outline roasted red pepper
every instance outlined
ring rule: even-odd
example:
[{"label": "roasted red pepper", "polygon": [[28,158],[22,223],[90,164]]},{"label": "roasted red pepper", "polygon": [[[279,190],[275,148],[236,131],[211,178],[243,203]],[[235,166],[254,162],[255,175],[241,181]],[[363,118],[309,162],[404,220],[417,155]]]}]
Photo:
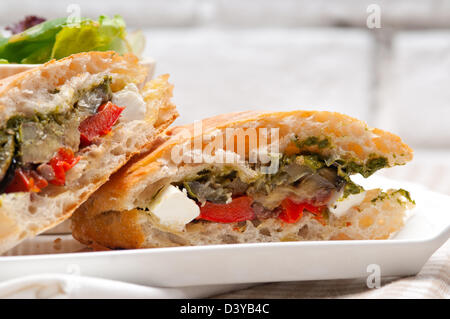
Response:
[{"label": "roasted red pepper", "polygon": [[226,223],[238,222],[240,221],[251,220],[255,218],[255,214],[251,206],[253,199],[247,196],[241,196],[233,199],[231,203],[225,204],[217,204],[209,202],[206,202],[205,205],[200,207],[200,216],[197,218],[215,222]]},{"label": "roasted red pepper", "polygon": [[97,113],[87,118],[81,122],[79,126],[80,136],[80,140],[81,146],[85,146],[90,145],[95,137],[103,136],[107,134],[111,131],[112,126],[116,123],[121,113],[124,109],[124,107],[120,107],[110,102],[107,102],[99,107]]},{"label": "roasted red pepper", "polygon": [[57,154],[51,159],[49,163],[53,170],[54,174],[54,178],[48,182],[52,184],[61,186],[65,184],[65,178],[66,172],[74,166],[79,161],[81,157],[75,157],[74,152],[70,149],[64,148],[60,148]]},{"label": "roasted red pepper", "polygon": [[50,160],[49,165],[53,168],[54,177],[52,180],[48,181],[37,172],[33,170],[26,170],[19,168],[15,170],[14,178],[5,189],[5,193],[22,192],[40,192],[43,188],[47,187],[49,183],[60,186],[65,184],[65,174],[70,169],[80,160],[80,157],[75,157],[72,150],[65,148],[60,148],[57,154]]},{"label": "roasted red pepper", "polygon": [[324,207],[317,207],[308,203],[297,203],[287,198],[281,203],[283,209],[279,216],[280,219],[287,223],[294,223],[300,220],[303,215],[303,212],[305,209],[315,215],[315,219],[322,223],[322,215]]},{"label": "roasted red pepper", "polygon": [[279,215],[278,217],[287,223],[294,223],[298,221],[303,215],[304,205],[302,204],[298,204],[287,198],[286,199],[282,201],[281,205],[282,207],[282,211]]},{"label": "roasted red pepper", "polygon": [[42,189],[46,187],[48,183],[45,179],[35,172],[33,171],[23,170],[19,168],[15,170],[14,178],[10,183],[5,190],[5,193],[22,192],[38,192]]}]

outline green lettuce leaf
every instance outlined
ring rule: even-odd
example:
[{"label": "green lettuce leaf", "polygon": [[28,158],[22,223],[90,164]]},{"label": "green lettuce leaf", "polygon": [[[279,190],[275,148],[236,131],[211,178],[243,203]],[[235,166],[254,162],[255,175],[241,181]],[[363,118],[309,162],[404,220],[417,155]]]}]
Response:
[{"label": "green lettuce leaf", "polygon": [[7,60],[12,63],[28,63],[32,64],[45,62],[51,60],[51,51],[56,35],[62,28],[66,22],[66,18],[60,18],[44,22],[24,31],[24,32],[14,35],[4,41],[0,42],[0,57]]},{"label": "green lettuce leaf", "polygon": [[98,21],[87,20],[83,21],[78,24],[65,26],[56,36],[55,42],[51,54],[51,58],[59,59],[75,53],[93,51],[104,51],[113,50],[121,54],[129,52],[126,45],[126,40],[125,23],[120,16],[116,16],[111,19],[105,16],[101,16]]}]

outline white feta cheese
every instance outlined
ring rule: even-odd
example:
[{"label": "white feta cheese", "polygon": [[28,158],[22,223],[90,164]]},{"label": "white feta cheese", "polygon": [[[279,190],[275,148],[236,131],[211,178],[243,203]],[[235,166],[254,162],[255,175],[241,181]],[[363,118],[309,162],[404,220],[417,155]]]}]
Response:
[{"label": "white feta cheese", "polygon": [[113,93],[112,102],[114,104],[121,107],[125,107],[121,114],[120,121],[125,122],[129,122],[135,120],[144,120],[147,106],[136,85],[134,84],[127,84],[125,88],[120,91]]},{"label": "white feta cheese", "polygon": [[176,187],[171,185],[169,185],[162,189],[156,197],[150,204],[148,208],[151,213],[158,218],[160,223],[165,226],[181,231],[185,226],[187,224],[200,215],[200,209],[193,199],[188,198],[187,194]]},{"label": "white feta cheese", "polygon": [[349,210],[353,207],[360,205],[363,200],[364,200],[366,194],[367,193],[363,191],[363,192],[356,194],[352,194],[348,195],[345,199],[341,199],[336,201],[332,204],[329,207],[329,211],[338,218],[345,216]]}]

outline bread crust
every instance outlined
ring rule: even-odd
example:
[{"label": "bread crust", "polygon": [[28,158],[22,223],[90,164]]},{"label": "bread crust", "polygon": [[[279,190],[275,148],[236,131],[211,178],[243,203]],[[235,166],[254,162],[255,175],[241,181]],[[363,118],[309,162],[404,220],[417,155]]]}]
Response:
[{"label": "bread crust", "polygon": [[137,76],[140,83],[145,75],[144,68],[138,64],[138,58],[132,54],[126,54],[122,56],[113,51],[106,51],[102,52],[85,52],[74,54],[59,60],[54,59],[30,69],[5,78],[0,81],[0,97],[4,95],[6,91],[14,87],[20,86],[35,74],[44,79],[50,79],[54,68],[65,68],[63,75],[52,79],[49,85],[56,86],[61,83],[66,81],[71,77],[83,72],[97,73],[101,71],[108,70],[112,73],[129,72],[129,76]]},{"label": "bread crust", "polygon": [[[151,220],[147,220],[147,226],[137,227],[142,220],[146,220],[145,213],[133,211],[138,206],[139,200],[151,198],[161,187],[199,170],[203,164],[195,164],[175,163],[171,158],[171,152],[176,145],[193,142],[200,135],[195,132],[194,124],[171,128],[159,137],[162,141],[152,152],[135,158],[110,178],[110,182],[104,185],[79,208],[73,217],[73,236],[85,243],[95,243],[112,248],[123,247],[117,243],[122,242],[123,238],[108,237],[108,241],[94,234],[102,234],[108,230],[95,220],[107,220],[122,212],[133,212],[134,219],[133,228],[121,230],[130,232],[127,236],[135,237],[132,242],[141,242],[135,247],[130,241],[124,247],[130,248],[180,245],[169,240],[160,238],[153,243],[149,242],[148,238],[152,237]],[[279,140],[289,140],[292,135],[296,135],[300,140],[313,136],[330,139],[331,147],[322,149],[312,145],[309,150],[328,156],[337,156],[341,158],[352,158],[364,163],[376,156],[387,158],[387,166],[401,165],[411,160],[414,153],[399,137],[391,133],[369,127],[363,122],[340,113],[319,111],[299,111],[271,113],[252,111],[225,114],[203,120],[201,133],[205,136],[224,132],[226,128],[279,128]],[[382,234],[367,235],[365,239],[385,238],[399,228],[399,224]],[[403,218],[405,209],[387,210],[387,214],[394,213]],[[177,236],[179,241],[189,243],[189,236]],[[205,244],[208,240],[200,240],[192,244]],[[286,151],[289,141],[279,150]],[[214,227],[232,227],[217,223]],[[252,150],[249,146],[246,150],[247,157]],[[393,199],[386,199],[384,203],[391,203]],[[322,234],[312,238],[327,237]],[[221,243],[212,239],[210,243]],[[186,136],[186,131],[191,132],[190,136]]]},{"label": "bread crust", "polygon": [[[68,181],[65,186],[49,186],[38,193],[13,193],[0,195],[0,254],[26,238],[34,236],[60,223],[70,217],[74,210],[104,183],[108,180],[110,175],[118,170],[134,155],[151,147],[157,135],[164,131],[179,115],[171,101],[173,86],[168,83],[168,75],[162,76],[144,85],[146,74],[145,68],[141,67],[137,58],[132,55],[121,56],[112,52],[90,52],[73,55],[58,61],[51,61],[37,68],[0,81],[0,100],[16,88],[20,88],[35,78],[42,78],[41,85],[32,81],[37,89],[58,86],[82,74],[87,78],[96,74],[105,74],[112,75],[112,90],[117,91],[129,83],[138,84],[147,106],[146,119],[116,124],[110,133],[103,137],[100,144],[94,144],[82,150],[80,162],[69,171],[67,177]],[[0,115],[12,114],[5,109],[9,105],[0,105]]]}]

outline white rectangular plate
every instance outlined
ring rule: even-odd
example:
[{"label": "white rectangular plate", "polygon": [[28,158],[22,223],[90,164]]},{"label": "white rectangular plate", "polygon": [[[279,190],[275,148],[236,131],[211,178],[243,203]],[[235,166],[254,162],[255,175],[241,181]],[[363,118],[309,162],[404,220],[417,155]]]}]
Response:
[{"label": "white rectangular plate", "polygon": [[0,281],[27,275],[42,273],[66,273],[78,270],[81,275],[112,279],[140,284],[167,287],[177,287],[197,285],[266,282],[355,278],[368,276],[368,266],[373,264],[378,265],[382,276],[398,276],[413,275],[419,272],[432,253],[450,237],[450,197],[429,191],[420,186],[401,182],[397,182],[374,176],[371,180],[369,187],[375,184],[385,187],[402,187],[410,190],[417,204],[405,226],[393,239],[372,241],[321,241],[222,245],[96,252],[52,254],[25,256],[0,256]]}]

